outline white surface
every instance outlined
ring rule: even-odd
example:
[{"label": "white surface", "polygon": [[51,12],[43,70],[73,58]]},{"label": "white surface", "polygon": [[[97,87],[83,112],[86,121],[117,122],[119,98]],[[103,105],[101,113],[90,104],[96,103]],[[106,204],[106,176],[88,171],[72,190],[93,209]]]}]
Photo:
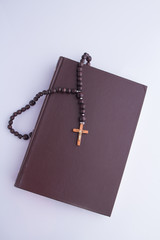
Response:
[{"label": "white surface", "polygon": [[[1,87],[0,102],[1,120],[0,131],[1,135],[0,162],[0,240],[51,240],[91,240],[103,239],[116,240],[145,240],[160,240],[160,231],[159,227],[160,217],[160,194],[159,190],[160,176],[160,143],[159,139],[160,131],[160,41],[160,1],[135,0],[85,1],[52,1],[42,0],[13,1],[1,0],[0,5],[0,73]],[[92,66],[130,79],[148,86],[147,93],[121,184],[111,218],[37,195],[14,187],[14,183],[28,145],[28,141],[22,141],[10,134],[7,128],[8,119],[13,112],[26,104],[39,91],[48,88],[58,59],[60,55],[79,61],[81,56],[86,51],[93,57]],[[43,99],[41,99],[37,106],[17,118],[14,125],[20,132],[33,130]]]}]

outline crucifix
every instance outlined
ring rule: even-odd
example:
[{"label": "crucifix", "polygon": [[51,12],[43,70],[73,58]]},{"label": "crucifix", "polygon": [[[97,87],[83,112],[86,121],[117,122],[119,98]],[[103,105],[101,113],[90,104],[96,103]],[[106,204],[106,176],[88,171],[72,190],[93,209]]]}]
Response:
[{"label": "crucifix", "polygon": [[78,146],[80,146],[81,142],[82,134],[84,133],[88,134],[88,130],[83,130],[83,125],[85,124],[81,123],[80,124],[80,128],[78,129],[73,129],[73,133],[74,132],[80,133],[78,134],[77,145]]}]

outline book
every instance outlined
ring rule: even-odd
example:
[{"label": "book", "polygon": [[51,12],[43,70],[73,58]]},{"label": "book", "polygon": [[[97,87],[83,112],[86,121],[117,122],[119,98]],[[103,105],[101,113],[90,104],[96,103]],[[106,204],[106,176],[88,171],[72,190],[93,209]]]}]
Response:
[{"label": "book", "polygon": [[[79,122],[78,120],[79,114],[78,102],[74,94],[56,94],[46,95],[31,138],[21,166],[15,184],[16,187],[75,206],[107,216],[111,215],[127,160],[146,93],[147,86],[121,77],[96,68],[88,65],[83,65],[83,90],[86,107],[86,122],[84,126],[89,132],[88,134],[83,134],[81,145],[77,147],[77,133],[73,132],[73,128],[79,128]],[[50,85],[50,89],[61,87],[70,88],[76,88],[76,72],[78,62],[62,56],[60,56]]]}]

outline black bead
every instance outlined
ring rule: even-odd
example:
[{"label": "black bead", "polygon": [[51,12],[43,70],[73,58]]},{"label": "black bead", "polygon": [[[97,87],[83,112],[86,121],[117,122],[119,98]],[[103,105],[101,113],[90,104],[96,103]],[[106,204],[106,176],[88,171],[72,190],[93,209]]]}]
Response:
[{"label": "black bead", "polygon": [[78,76],[77,81],[82,81],[82,76]]},{"label": "black bead", "polygon": [[78,67],[77,70],[78,72],[82,72],[83,68],[82,67]]},{"label": "black bead", "polygon": [[30,138],[32,136],[32,132],[30,132],[29,134]]},{"label": "black bead", "polygon": [[83,67],[85,59],[81,59],[80,62],[82,65]]},{"label": "black bead", "polygon": [[9,128],[7,129],[12,129],[12,126],[10,125],[6,126]]},{"label": "black bead", "polygon": [[81,122],[85,122],[86,118],[87,117],[81,116],[80,115],[79,121]]},{"label": "black bead", "polygon": [[13,133],[16,131],[14,129],[10,129],[10,132]]},{"label": "black bead", "polygon": [[78,72],[77,75],[78,77],[82,77],[82,72]]},{"label": "black bead", "polygon": [[82,91],[82,86],[78,86],[78,90],[81,91]]},{"label": "black bead", "polygon": [[83,99],[79,99],[78,102],[79,104],[83,104],[84,102],[84,100]]},{"label": "black bead", "polygon": [[42,91],[43,95],[46,95],[48,93],[46,92],[48,91],[44,90]]},{"label": "black bead", "polygon": [[76,89],[71,89],[71,91],[74,95],[76,93]]},{"label": "black bead", "polygon": [[67,88],[66,91],[67,93],[71,93],[71,89],[69,88]]},{"label": "black bead", "polygon": [[35,96],[33,99],[34,101],[38,101],[39,97]]},{"label": "black bead", "polygon": [[43,94],[40,92],[37,94],[36,93],[36,97],[40,98]]},{"label": "black bead", "polygon": [[78,81],[77,84],[77,86],[82,86],[83,85],[82,81]]},{"label": "black bead", "polygon": [[85,109],[85,104],[81,104],[80,107],[81,109]]},{"label": "black bead", "polygon": [[83,55],[89,56],[89,54],[85,52]]},{"label": "black bead", "polygon": [[14,111],[13,116],[16,117],[17,115],[16,111],[15,113]]},{"label": "black bead", "polygon": [[21,110],[17,110],[17,114],[21,114],[23,112]]},{"label": "black bead", "polygon": [[30,105],[28,104],[24,107],[27,109],[31,108],[30,107]]},{"label": "black bead", "polygon": [[20,134],[18,134],[18,138],[21,139],[22,137],[22,135]]},{"label": "black bead", "polygon": [[14,117],[13,114],[10,118],[10,120],[14,120]]},{"label": "black bead", "polygon": [[80,109],[80,113],[82,114],[85,114],[85,109]]},{"label": "black bead", "polygon": [[12,119],[11,121],[10,119],[8,123],[10,124],[8,125],[10,125],[14,124],[13,123]]},{"label": "black bead", "polygon": [[91,56],[87,56],[87,61],[91,62],[90,61],[92,60],[92,57]]},{"label": "black bead", "polygon": [[22,112],[26,111],[26,108],[24,107],[22,108],[21,109]]},{"label": "black bead", "polygon": [[41,96],[38,94],[40,93],[36,94],[35,98],[36,97],[39,99]]},{"label": "black bead", "polygon": [[18,136],[19,133],[16,131],[14,133],[15,136]]},{"label": "black bead", "polygon": [[30,106],[34,106],[36,102],[33,100],[32,99],[29,103]]},{"label": "black bead", "polygon": [[86,59],[87,55],[86,57],[86,54],[83,54],[81,58],[84,59]]},{"label": "black bead", "polygon": [[63,89],[59,88],[58,87],[57,92],[61,92],[61,90]]},{"label": "black bead", "polygon": [[76,98],[83,98],[83,93],[82,92],[78,92],[76,96],[78,97]]},{"label": "black bead", "polygon": [[79,64],[78,62],[78,67],[82,67],[83,65],[83,63],[81,61]]},{"label": "black bead", "polygon": [[66,88],[62,88],[62,93],[66,93]]},{"label": "black bead", "polygon": [[28,140],[29,138],[30,137],[26,134],[24,134],[23,137],[24,140]]}]

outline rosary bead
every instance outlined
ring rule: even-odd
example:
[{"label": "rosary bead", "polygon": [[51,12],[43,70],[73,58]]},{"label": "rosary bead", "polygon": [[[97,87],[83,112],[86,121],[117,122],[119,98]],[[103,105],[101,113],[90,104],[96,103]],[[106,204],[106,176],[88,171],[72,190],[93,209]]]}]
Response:
[{"label": "rosary bead", "polygon": [[90,61],[92,60],[91,56],[87,56],[87,61],[91,62]]},{"label": "rosary bead", "polygon": [[78,67],[82,67],[83,65],[82,61],[81,63],[80,61],[78,64]]},{"label": "rosary bead", "polygon": [[81,104],[80,107],[81,109],[85,109],[85,104]]},{"label": "rosary bead", "polygon": [[79,86],[78,89],[80,91],[82,91],[82,87]]},{"label": "rosary bead", "polygon": [[29,134],[30,138],[32,136],[32,132],[30,132]]},{"label": "rosary bead", "polygon": [[8,125],[10,125],[14,124],[13,123],[12,119],[11,121],[10,119],[8,123],[10,124]]},{"label": "rosary bead", "polygon": [[84,59],[86,59],[87,55],[85,54],[83,54],[81,58]]},{"label": "rosary bead", "polygon": [[41,93],[40,91],[37,95],[36,93],[36,97],[40,98],[41,97]]},{"label": "rosary bead", "polygon": [[77,81],[77,86],[82,86],[83,85],[82,81]]},{"label": "rosary bead", "polygon": [[35,96],[33,99],[34,101],[38,101],[39,98]]},{"label": "rosary bead", "polygon": [[79,72],[77,73],[78,77],[82,77],[82,72]]},{"label": "rosary bead", "polygon": [[78,72],[82,72],[82,67],[78,67],[77,70]]},{"label": "rosary bead", "polygon": [[85,114],[85,109],[80,109],[80,113],[82,114]]},{"label": "rosary bead", "polygon": [[31,108],[30,107],[30,105],[28,104],[24,107],[27,109]]},{"label": "rosary bead", "polygon": [[77,94],[77,98],[83,98],[83,93],[82,92],[78,92]]},{"label": "rosary bead", "polygon": [[85,122],[86,118],[84,116],[80,116],[79,121],[81,122]]},{"label": "rosary bead", "polygon": [[14,117],[13,114],[10,118],[10,120],[14,120]]},{"label": "rosary bead", "polygon": [[66,91],[67,93],[71,93],[71,89],[69,88],[67,88]]},{"label": "rosary bead", "polygon": [[89,56],[89,54],[85,52],[84,55]]},{"label": "rosary bead", "polygon": [[21,110],[17,110],[17,114],[21,114],[23,112]]},{"label": "rosary bead", "polygon": [[40,97],[39,93],[37,94],[36,94],[35,98],[36,96],[39,100]]},{"label": "rosary bead", "polygon": [[80,62],[82,65],[83,67],[85,59],[81,59]]},{"label": "rosary bead", "polygon": [[36,102],[33,100],[32,99],[29,103],[30,106],[34,106]]},{"label": "rosary bead", "polygon": [[21,139],[22,137],[22,135],[20,134],[18,134],[18,138]]},{"label": "rosary bead", "polygon": [[76,89],[71,89],[71,91],[74,95],[76,93]]},{"label": "rosary bead", "polygon": [[46,95],[48,93],[46,92],[48,91],[44,90],[42,91],[43,95]]},{"label": "rosary bead", "polygon": [[83,99],[79,99],[78,102],[79,104],[83,104],[84,102],[84,100]]},{"label": "rosary bead", "polygon": [[18,136],[19,133],[16,131],[14,133],[15,136]]},{"label": "rosary bead", "polygon": [[14,111],[13,116],[16,117],[17,115],[16,111],[15,113]]},{"label": "rosary bead", "polygon": [[26,111],[26,108],[24,107],[22,108],[21,109],[22,112]]},{"label": "rosary bead", "polygon": [[10,125],[8,125],[8,129],[12,129],[12,126]]},{"label": "rosary bead", "polygon": [[52,90],[54,94],[55,92],[56,94],[57,90],[55,88]]},{"label": "rosary bead", "polygon": [[66,88],[62,88],[62,93],[66,93]]},{"label": "rosary bead", "polygon": [[24,140],[28,140],[29,138],[30,137],[26,134],[24,134],[23,137]]},{"label": "rosary bead", "polygon": [[61,90],[63,89],[59,88],[58,87],[57,92],[61,92]]},{"label": "rosary bead", "polygon": [[10,132],[13,133],[16,131],[12,128],[11,130],[10,128]]},{"label": "rosary bead", "polygon": [[42,94],[44,93],[40,92],[38,93],[40,97],[44,95]]},{"label": "rosary bead", "polygon": [[80,76],[78,76],[77,81],[82,81],[82,77]]}]

